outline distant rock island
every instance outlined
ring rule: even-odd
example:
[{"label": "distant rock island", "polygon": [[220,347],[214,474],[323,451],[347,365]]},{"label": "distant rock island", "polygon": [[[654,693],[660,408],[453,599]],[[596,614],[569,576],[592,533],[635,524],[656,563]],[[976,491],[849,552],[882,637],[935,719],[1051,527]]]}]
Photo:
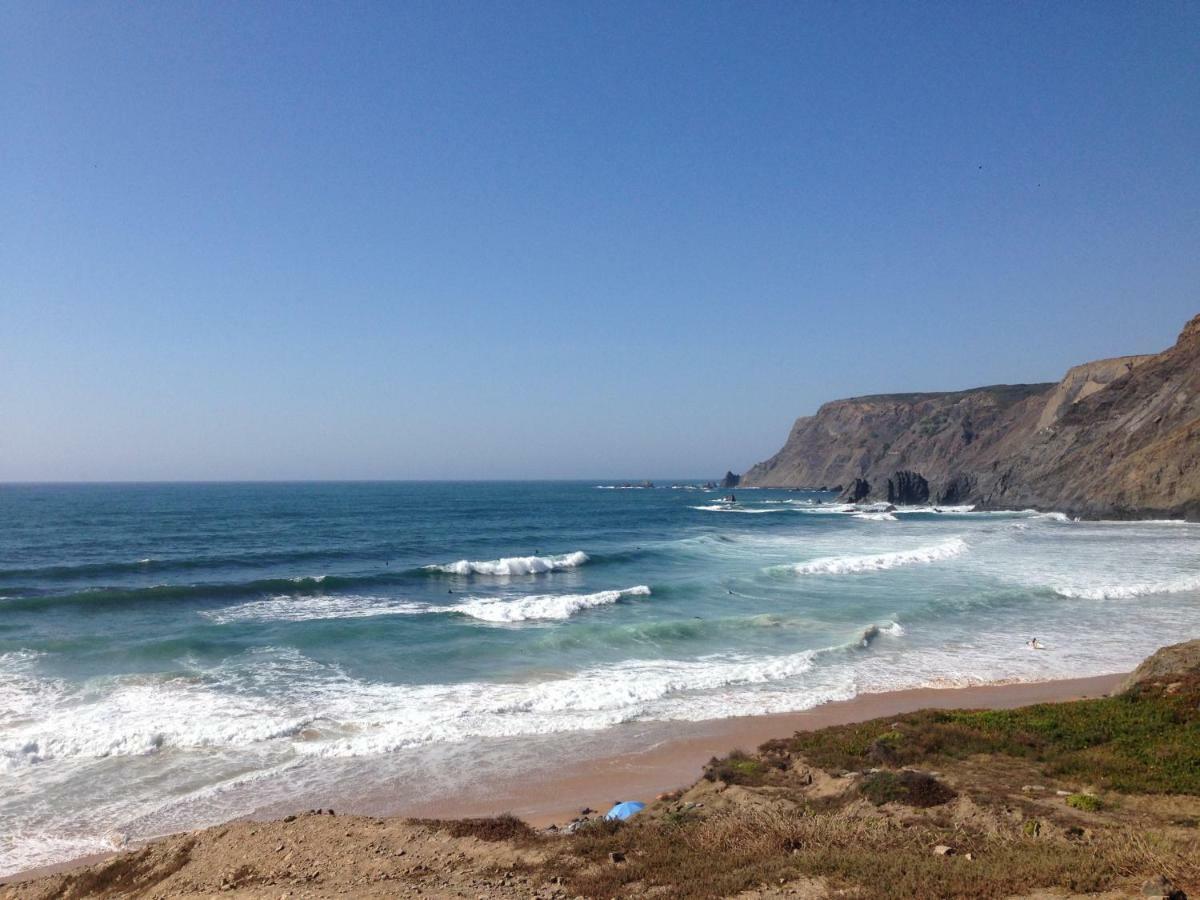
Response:
[{"label": "distant rock island", "polygon": [[885,500],[892,503],[976,504],[986,508],[1034,508],[1058,510],[1081,518],[1200,518],[1200,314],[1188,322],[1175,345],[1162,353],[1102,360],[1076,366],[1058,383],[989,386],[954,392],[871,395],[825,403],[815,415],[797,419],[782,450],[742,475],[740,487],[807,487],[842,484],[841,499],[850,502]]}]

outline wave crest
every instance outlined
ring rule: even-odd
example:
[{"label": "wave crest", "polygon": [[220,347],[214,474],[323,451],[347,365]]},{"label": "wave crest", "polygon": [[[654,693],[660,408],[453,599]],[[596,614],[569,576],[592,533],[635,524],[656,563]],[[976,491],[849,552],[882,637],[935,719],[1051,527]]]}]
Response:
[{"label": "wave crest", "polygon": [[1177,593],[1191,591],[1200,591],[1200,575],[1184,576],[1161,582],[1134,582],[1112,585],[1103,585],[1088,587],[1062,586],[1054,588],[1055,594],[1074,599],[1097,600],[1128,599],[1157,593]]},{"label": "wave crest", "polygon": [[483,561],[460,560],[449,564],[424,566],[424,570],[457,575],[497,575],[504,576],[537,574],[581,566],[590,559],[582,550],[568,553],[548,556],[535,556],[509,557]]},{"label": "wave crest", "polygon": [[639,585],[622,590],[610,590],[587,594],[545,595],[531,595],[512,600],[493,598],[471,598],[447,610],[483,621],[498,623],[510,623],[533,620],[563,620],[582,610],[614,604],[624,597],[633,596],[648,596],[652,593],[647,585]]},{"label": "wave crest", "polygon": [[954,538],[947,541],[906,550],[870,555],[824,557],[807,562],[778,568],[800,575],[828,575],[847,574],[888,569],[903,566],[936,562],[960,556],[970,548],[961,538]]}]

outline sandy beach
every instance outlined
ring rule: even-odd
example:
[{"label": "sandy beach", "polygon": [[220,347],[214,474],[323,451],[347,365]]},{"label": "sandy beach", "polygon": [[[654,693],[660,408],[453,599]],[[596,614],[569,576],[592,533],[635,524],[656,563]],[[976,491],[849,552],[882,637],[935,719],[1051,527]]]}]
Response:
[{"label": "sandy beach", "polygon": [[[567,822],[586,807],[603,808],[618,800],[651,800],[658,794],[695,783],[708,759],[736,748],[751,750],[765,741],[802,731],[896,715],[927,708],[1008,708],[1102,696],[1114,689],[1126,675],[1118,673],[1100,676],[1029,683],[994,684],[956,688],[930,688],[861,695],[850,700],[829,703],[798,713],[734,718],[704,722],[657,723],[644,731],[645,744],[642,749],[551,765],[514,774],[510,779],[433,802],[408,802],[399,795],[329,798],[338,813],[429,818],[458,818],[511,813],[538,827]],[[98,862],[110,854],[99,854],[1,877],[0,884],[20,882]],[[302,810],[286,810],[274,807],[246,818],[271,819]]]},{"label": "sandy beach", "polygon": [[1032,683],[997,684],[957,688],[932,688],[860,695],[850,700],[830,703],[799,713],[734,718],[698,723],[671,723],[663,728],[663,738],[639,751],[572,763],[560,769],[525,774],[502,784],[493,784],[487,793],[471,792],[436,804],[396,805],[391,813],[419,817],[464,817],[512,813],[538,827],[569,820],[585,806],[607,809],[615,800],[650,800],[660,793],[688,785],[700,777],[702,765],[712,758],[736,749],[752,750],[769,739],[788,736],[795,732],[901,714],[925,708],[1013,708],[1043,702],[1057,702],[1101,696],[1111,691],[1125,676],[1124,672],[1101,676]]}]

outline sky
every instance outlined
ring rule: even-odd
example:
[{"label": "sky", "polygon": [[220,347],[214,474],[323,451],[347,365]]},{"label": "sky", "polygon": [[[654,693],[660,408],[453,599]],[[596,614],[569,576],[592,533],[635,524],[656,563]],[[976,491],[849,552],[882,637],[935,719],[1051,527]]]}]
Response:
[{"label": "sky", "polygon": [[1200,303],[1200,2],[483,3],[13,2],[0,5],[0,480],[712,477],[743,469],[777,451],[795,418],[844,395],[1054,380],[1076,362],[1167,347]]}]

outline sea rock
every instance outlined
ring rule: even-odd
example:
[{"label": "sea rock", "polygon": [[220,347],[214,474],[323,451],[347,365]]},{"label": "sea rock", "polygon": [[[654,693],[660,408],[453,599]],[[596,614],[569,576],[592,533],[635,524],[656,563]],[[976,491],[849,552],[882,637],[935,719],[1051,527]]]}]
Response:
[{"label": "sea rock", "polygon": [[972,476],[961,472],[950,477],[936,494],[936,503],[940,505],[955,505],[966,504],[975,493],[976,487],[976,479]]},{"label": "sea rock", "polygon": [[854,478],[849,487],[845,489],[839,499],[849,503],[859,503],[866,499],[870,496],[871,486],[865,479],[859,478]]},{"label": "sea rock", "polygon": [[930,494],[929,484],[926,479],[918,473],[910,471],[896,471],[893,476],[887,479],[887,500],[888,504],[913,505],[927,504]]},{"label": "sea rock", "polygon": [[741,475],[733,473],[731,470],[727,471],[721,483],[721,487],[724,489],[729,489],[737,487],[740,483],[741,479]]}]

